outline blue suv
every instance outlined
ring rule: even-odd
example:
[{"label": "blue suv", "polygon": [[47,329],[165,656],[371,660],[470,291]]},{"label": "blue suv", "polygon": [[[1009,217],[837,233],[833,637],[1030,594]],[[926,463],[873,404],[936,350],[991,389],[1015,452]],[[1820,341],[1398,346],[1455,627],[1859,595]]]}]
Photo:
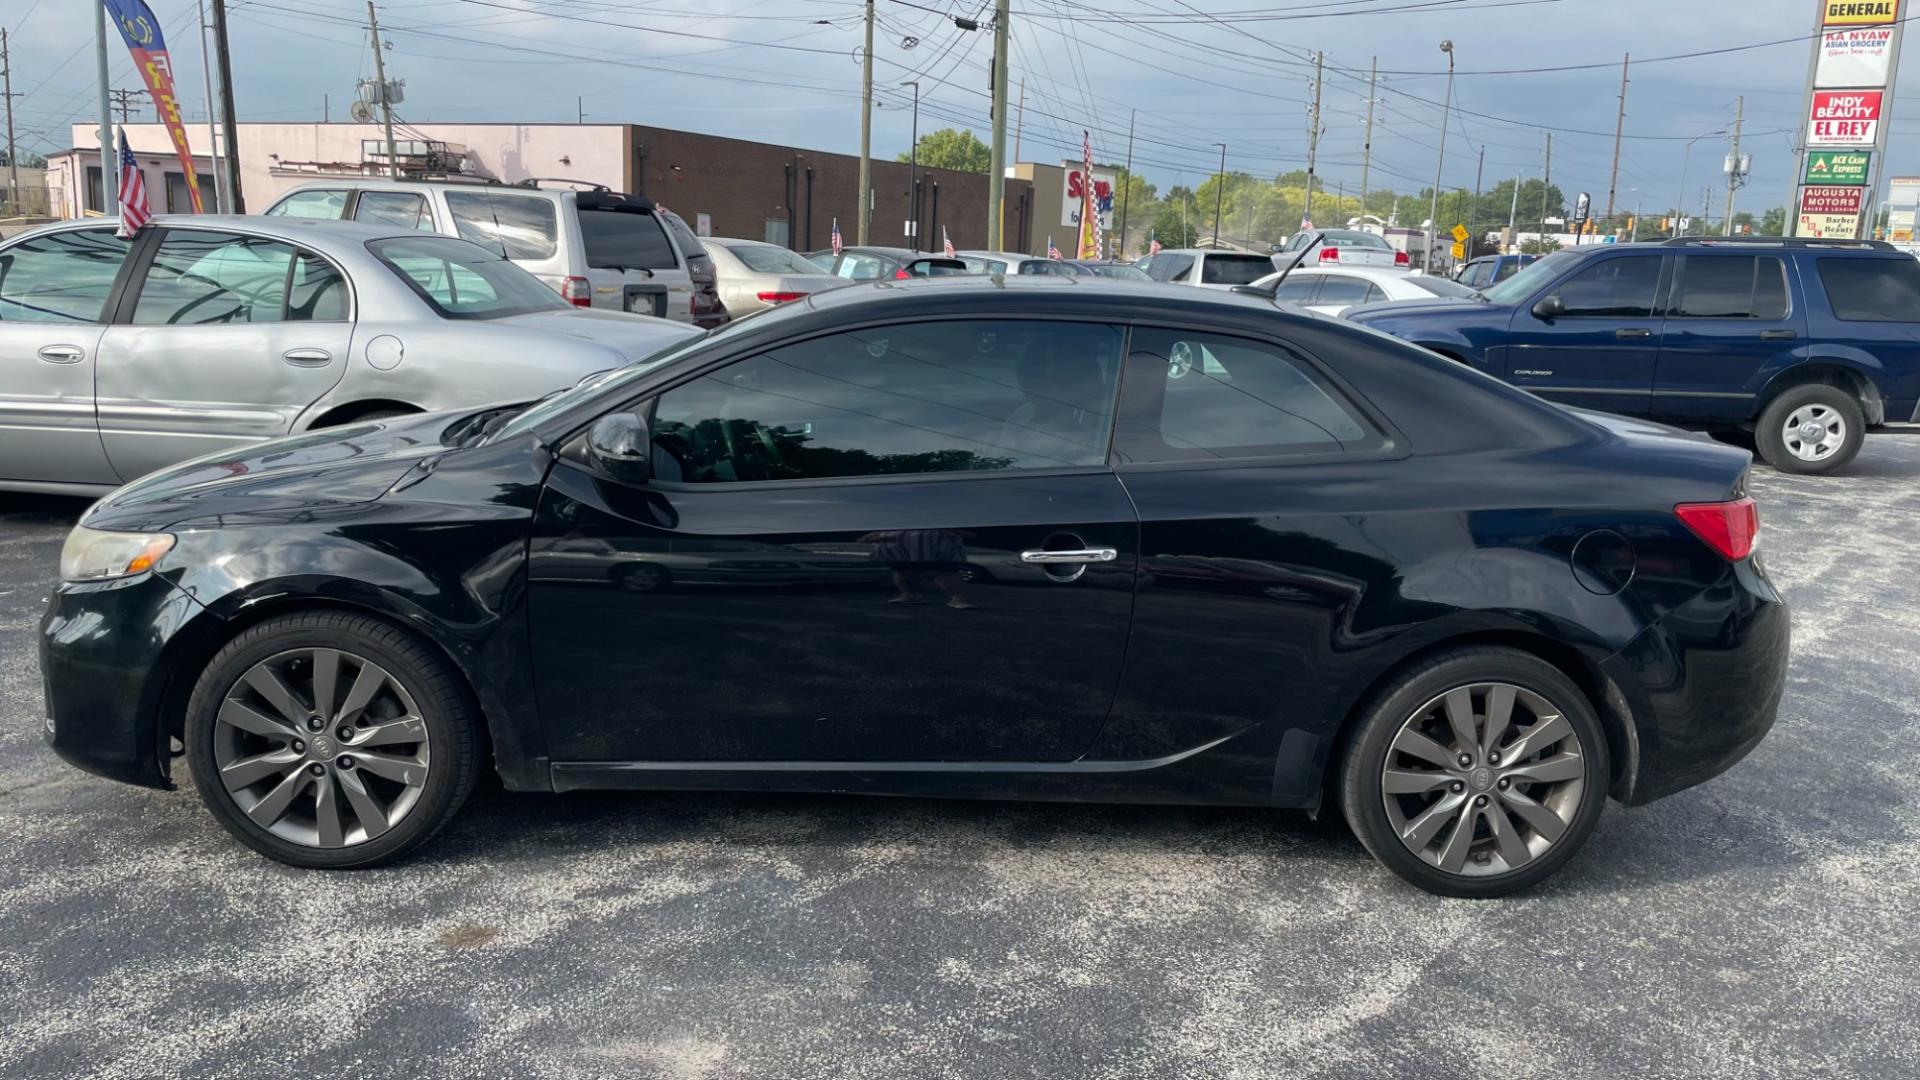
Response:
[{"label": "blue suv", "polygon": [[1658,243],[1601,245],[1556,251],[1484,291],[1482,300],[1414,301],[1349,309],[1347,318],[1421,345],[1557,402],[1707,429],[1751,431],[1760,457],[1781,471],[1824,474],[1856,456],[1868,430],[1920,420],[1920,262],[1884,243],[1767,238],[1685,238]]}]

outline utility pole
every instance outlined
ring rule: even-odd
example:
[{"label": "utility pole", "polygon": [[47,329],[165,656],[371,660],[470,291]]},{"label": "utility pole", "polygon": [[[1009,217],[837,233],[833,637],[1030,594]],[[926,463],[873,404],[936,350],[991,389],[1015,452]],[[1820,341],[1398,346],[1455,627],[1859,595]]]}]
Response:
[{"label": "utility pole", "polygon": [[237,123],[234,102],[230,51],[225,14],[225,0],[211,0],[211,27],[219,69],[221,122],[226,148],[226,187],[229,213],[244,214],[245,208],[238,157]]},{"label": "utility pole", "polygon": [[1545,159],[1541,205],[1541,219],[1539,240],[1544,248],[1548,201],[1549,197],[1548,192],[1551,187],[1551,162],[1552,132],[1547,132],[1545,136]]},{"label": "utility pole", "polygon": [[1511,199],[1509,221],[1505,241],[1502,246],[1502,253],[1512,253],[1507,250],[1509,245],[1517,246],[1516,227],[1518,194],[1521,182],[1521,174],[1516,174],[1514,188]]},{"label": "utility pole", "polygon": [[196,0],[199,23],[199,37],[202,53],[203,81],[206,96],[210,159],[214,172],[214,208],[216,213],[223,213],[227,211],[226,181],[220,165],[219,143],[216,125],[217,110],[207,38],[208,30],[204,0]]},{"label": "utility pole", "polygon": [[875,20],[875,0],[866,0],[864,19],[864,46],[862,52],[862,94],[858,180],[858,194],[859,204],[856,215],[856,244],[863,245],[868,244],[872,197],[871,160],[871,137],[873,98],[873,62],[872,58]]},{"label": "utility pole", "polygon": [[1630,54],[1625,54],[1623,61],[1615,139],[1605,218],[1610,222],[1614,213],[1620,154],[1624,122],[1625,96],[1628,83],[1628,67],[1630,60]]},{"label": "utility pole", "polygon": [[390,178],[399,178],[396,143],[394,135],[389,84],[384,73],[384,60],[373,0],[367,1],[376,80],[378,87],[385,131],[385,138]]},{"label": "utility pole", "polygon": [[1217,248],[1220,242],[1221,209],[1225,183],[1225,164],[1227,144],[1223,143],[1215,143],[1221,150],[1220,168],[1216,190],[1216,212],[1214,222],[1213,236]]},{"label": "utility pole", "polygon": [[1307,183],[1303,213],[1303,223],[1310,222],[1314,188],[1318,138],[1320,133],[1321,95],[1324,53],[1315,52],[1314,94],[1309,114]]},{"label": "utility pole", "polygon": [[99,113],[99,139],[102,180],[102,214],[117,214],[117,173],[110,104],[108,74],[107,26],[104,0],[97,0],[93,5],[95,9],[96,33],[96,51]]},{"label": "utility pole", "polygon": [[993,122],[988,183],[988,245],[991,250],[1004,250],[1004,182],[1006,167],[1006,135],[1008,104],[1007,82],[1008,40],[1010,21],[1010,0],[996,0],[995,9],[991,96]]},{"label": "utility pole", "polygon": [[1428,274],[1433,271],[1435,248],[1438,232],[1438,200],[1444,165],[1444,152],[1449,118],[1454,66],[1453,44],[1449,39],[1441,42],[1441,50],[1447,54],[1449,67],[1446,89],[1443,99],[1443,112],[1435,179],[1432,194],[1423,268]]},{"label": "utility pole", "polygon": [[113,107],[119,111],[121,125],[130,123],[136,92],[129,90],[116,88],[109,91],[113,101]]},{"label": "utility pole", "polygon": [[[1475,231],[1475,219],[1480,203],[1484,171],[1485,145],[1479,147],[1474,198],[1465,216],[1468,229],[1470,234],[1469,246],[1472,242],[1472,235],[1478,235]],[[1472,258],[1472,250],[1470,245],[1468,251],[1468,257]]]},{"label": "utility pole", "polygon": [[8,48],[8,30],[0,26],[0,101],[4,101],[9,172],[8,198],[14,205],[15,213],[24,213],[21,202],[13,112],[13,93],[11,89],[11,72]]},{"label": "utility pole", "polygon": [[1369,88],[1367,102],[1367,110],[1363,143],[1363,161],[1360,187],[1361,215],[1365,216],[1367,212],[1367,205],[1371,141],[1377,82],[1377,56],[1370,58]]},{"label": "utility pole", "polygon": [[576,124],[584,124],[584,110],[583,97],[577,95],[576,102]]},{"label": "utility pole", "polygon": [[1125,170],[1123,180],[1119,250],[1114,253],[1116,258],[1126,250],[1126,243],[1129,220],[1130,194],[1132,183],[1131,167],[1133,150],[1135,119],[1138,110],[1130,110],[1128,145]]},{"label": "utility pole", "polygon": [[1733,218],[1734,194],[1739,181],[1740,169],[1740,142],[1744,108],[1744,95],[1737,98],[1735,123],[1732,132],[1731,152],[1727,180],[1727,195],[1725,205],[1725,215],[1726,221],[1724,235],[1729,236],[1733,235]]},{"label": "utility pole", "polygon": [[1019,82],[1019,101],[1016,119],[1013,159],[1016,163],[1022,159],[1021,147],[1024,122],[1024,77]]},{"label": "utility pole", "polygon": [[916,252],[920,251],[918,225],[920,219],[919,208],[917,166],[917,127],[920,83],[916,80],[903,83],[913,88],[913,105],[910,150],[910,169],[908,195],[909,221],[906,230],[910,249]]}]

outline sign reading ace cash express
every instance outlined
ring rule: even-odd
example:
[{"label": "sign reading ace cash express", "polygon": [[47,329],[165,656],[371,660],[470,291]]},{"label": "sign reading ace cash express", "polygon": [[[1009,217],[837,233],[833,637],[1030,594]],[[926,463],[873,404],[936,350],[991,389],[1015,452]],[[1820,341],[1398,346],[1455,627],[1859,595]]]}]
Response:
[{"label": "sign reading ace cash express", "polygon": [[1884,91],[1880,89],[1865,90],[1815,90],[1812,94],[1811,114],[1806,142],[1808,146],[1861,146],[1875,144],[1882,112]]},{"label": "sign reading ace cash express", "polygon": [[1870,151],[1815,151],[1808,153],[1803,183],[1810,185],[1865,185],[1868,181],[1872,155]]}]

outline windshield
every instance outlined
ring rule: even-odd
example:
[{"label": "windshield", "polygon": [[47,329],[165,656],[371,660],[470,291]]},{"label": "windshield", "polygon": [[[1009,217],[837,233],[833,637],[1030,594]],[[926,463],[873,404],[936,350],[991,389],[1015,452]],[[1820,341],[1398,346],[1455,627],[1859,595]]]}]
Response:
[{"label": "windshield", "polygon": [[1408,283],[1436,296],[1456,298],[1472,298],[1480,295],[1477,290],[1449,279],[1426,275],[1410,275],[1404,279]]},{"label": "windshield", "polygon": [[1541,286],[1559,276],[1581,257],[1581,253],[1563,250],[1552,253],[1530,264],[1511,277],[1483,291],[1483,295],[1490,301],[1501,304],[1518,304]]},{"label": "windshield", "polygon": [[744,319],[737,319],[714,331],[679,340],[650,355],[608,372],[591,374],[570,388],[543,398],[512,416],[511,420],[495,430],[486,441],[491,442],[509,438],[531,430],[552,417],[563,413],[590,397],[605,391],[613,392],[666,363],[708,342],[716,335],[741,325]]},{"label": "windshield", "polygon": [[730,245],[721,245],[750,270],[756,273],[808,275],[822,274],[821,268],[800,255],[785,248],[770,245],[752,244]]},{"label": "windshield", "polygon": [[544,310],[571,310],[571,306],[552,289],[526,271],[489,250],[467,241],[440,237],[408,237],[367,242],[368,249],[403,280],[441,316],[451,319],[495,319]]}]

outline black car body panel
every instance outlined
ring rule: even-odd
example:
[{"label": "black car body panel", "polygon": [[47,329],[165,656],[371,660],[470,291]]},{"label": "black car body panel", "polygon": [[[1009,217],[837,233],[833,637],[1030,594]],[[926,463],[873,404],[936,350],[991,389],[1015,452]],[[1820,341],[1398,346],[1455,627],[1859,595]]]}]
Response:
[{"label": "black car body panel", "polygon": [[[1675,503],[1724,501],[1742,493],[1746,454],[1644,424],[1596,423],[1376,333],[1229,295],[974,277],[843,288],[736,323],[669,361],[559,401],[534,428],[462,444],[473,416],[414,417],[260,446],[128,487],[89,513],[89,528],[174,532],[179,544],[155,572],[125,581],[58,588],[42,628],[54,746],[68,761],[119,780],[164,786],[167,742],[195,673],[234,630],[278,611],[317,605],[374,613],[431,640],[464,674],[487,721],[496,766],[510,788],[744,788],[1318,807],[1327,764],[1366,693],[1407,662],[1448,644],[1500,641],[1558,662],[1612,718],[1617,796],[1638,803],[1709,777],[1743,755],[1770,725],[1786,669],[1787,612],[1755,560],[1727,561],[1678,521]],[[590,421],[780,344],[857,327],[952,319],[1097,320],[1144,330],[1193,327],[1281,344],[1342,393],[1381,435],[1363,450],[1235,460],[1131,461],[1072,468],[725,484],[619,484],[575,452]],[[891,574],[871,538],[891,529],[961,533],[967,595],[890,605]],[[1062,539],[1114,549],[1114,559],[1063,580],[1017,554]],[[1129,378],[1166,361],[1132,356]]]}]

